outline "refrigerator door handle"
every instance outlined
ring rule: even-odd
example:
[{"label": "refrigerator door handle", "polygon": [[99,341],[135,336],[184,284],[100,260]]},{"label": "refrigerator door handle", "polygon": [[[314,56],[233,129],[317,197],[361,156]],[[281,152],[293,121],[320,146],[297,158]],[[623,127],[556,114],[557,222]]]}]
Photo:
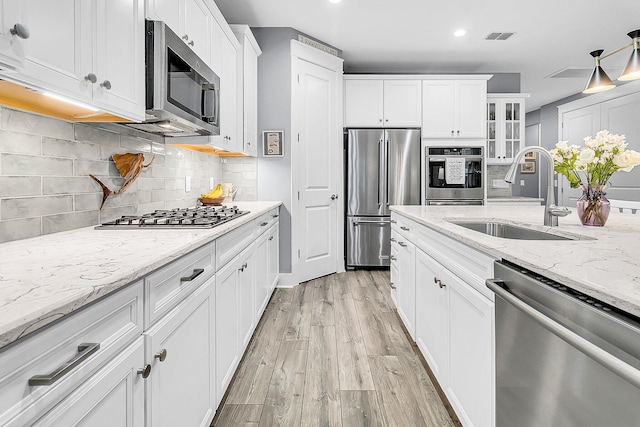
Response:
[{"label": "refrigerator door handle", "polygon": [[378,175],[378,209],[380,209],[384,202],[384,187],[385,185],[383,172],[384,168],[383,161],[384,163],[384,156],[383,152],[384,148],[384,140],[378,140],[378,164],[379,168]]},{"label": "refrigerator door handle", "polygon": [[390,143],[389,139],[386,139],[384,151],[385,155],[384,157],[385,169],[384,173],[385,177],[385,205],[388,210],[389,204],[389,164],[388,160],[389,152],[389,143]]}]

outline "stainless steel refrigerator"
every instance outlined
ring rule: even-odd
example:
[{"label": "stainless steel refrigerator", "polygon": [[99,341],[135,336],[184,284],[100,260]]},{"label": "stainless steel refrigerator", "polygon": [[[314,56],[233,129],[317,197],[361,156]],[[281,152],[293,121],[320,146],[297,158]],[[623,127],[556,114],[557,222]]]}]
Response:
[{"label": "stainless steel refrigerator", "polygon": [[346,219],[346,268],[390,266],[390,205],[420,205],[421,175],[420,129],[349,129],[347,134],[346,155],[347,196]]}]

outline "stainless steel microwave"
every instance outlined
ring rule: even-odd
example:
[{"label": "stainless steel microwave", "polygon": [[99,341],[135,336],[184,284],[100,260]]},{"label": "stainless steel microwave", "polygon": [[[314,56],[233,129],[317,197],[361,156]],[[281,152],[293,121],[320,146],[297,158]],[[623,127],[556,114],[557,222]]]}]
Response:
[{"label": "stainless steel microwave", "polygon": [[158,21],[146,21],[145,47],[146,51],[146,118],[144,123],[126,123],[127,126],[168,137],[219,135],[220,129],[220,79],[165,23]]}]

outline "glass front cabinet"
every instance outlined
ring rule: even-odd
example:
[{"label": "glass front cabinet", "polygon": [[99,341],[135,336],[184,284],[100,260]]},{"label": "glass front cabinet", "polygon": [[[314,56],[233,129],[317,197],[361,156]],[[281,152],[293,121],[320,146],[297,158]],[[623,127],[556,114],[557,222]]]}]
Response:
[{"label": "glass front cabinet", "polygon": [[524,138],[525,134],[525,98],[529,96],[528,94],[504,94],[487,94],[487,143],[486,152],[487,164],[510,164],[514,156],[525,144]]}]

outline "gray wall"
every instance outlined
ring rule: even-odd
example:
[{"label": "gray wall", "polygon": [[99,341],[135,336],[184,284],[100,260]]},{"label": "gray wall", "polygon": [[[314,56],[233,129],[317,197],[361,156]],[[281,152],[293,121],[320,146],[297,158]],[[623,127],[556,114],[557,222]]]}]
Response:
[{"label": "gray wall", "polygon": [[[208,191],[210,176],[217,182],[231,181],[241,185],[237,199],[255,200],[256,159],[228,158],[225,164],[221,166],[221,158],[104,130],[90,125],[72,123],[0,107],[0,242],[4,242],[83,227],[92,226],[126,215],[142,214],[158,209],[194,206],[199,193]],[[147,162],[155,155],[155,160],[123,194],[108,198],[103,209],[99,210],[102,194],[100,187],[87,174],[94,174],[113,190],[118,189],[124,182],[111,159],[113,153],[143,152]],[[185,178],[191,176],[192,192],[185,192]]]},{"label": "gray wall", "polygon": [[[538,110],[533,111],[526,114],[526,125],[528,126],[536,124],[540,124],[540,140],[541,146],[547,149],[552,149],[558,141],[558,106],[581,98],[588,95],[580,93],[559,100],[543,106]],[[540,197],[544,198],[546,202],[548,165],[538,159],[538,166],[537,170],[540,175]]]},{"label": "gray wall", "polygon": [[291,76],[290,39],[297,39],[298,32],[291,28],[251,28],[262,52],[258,60],[258,128],[260,136],[264,130],[284,130],[284,157],[264,158],[260,149],[257,165],[257,172],[260,179],[257,184],[257,200],[280,200],[284,203],[280,210],[280,272],[291,273],[291,211],[292,207],[291,184],[291,159],[290,155],[291,139]]}]

